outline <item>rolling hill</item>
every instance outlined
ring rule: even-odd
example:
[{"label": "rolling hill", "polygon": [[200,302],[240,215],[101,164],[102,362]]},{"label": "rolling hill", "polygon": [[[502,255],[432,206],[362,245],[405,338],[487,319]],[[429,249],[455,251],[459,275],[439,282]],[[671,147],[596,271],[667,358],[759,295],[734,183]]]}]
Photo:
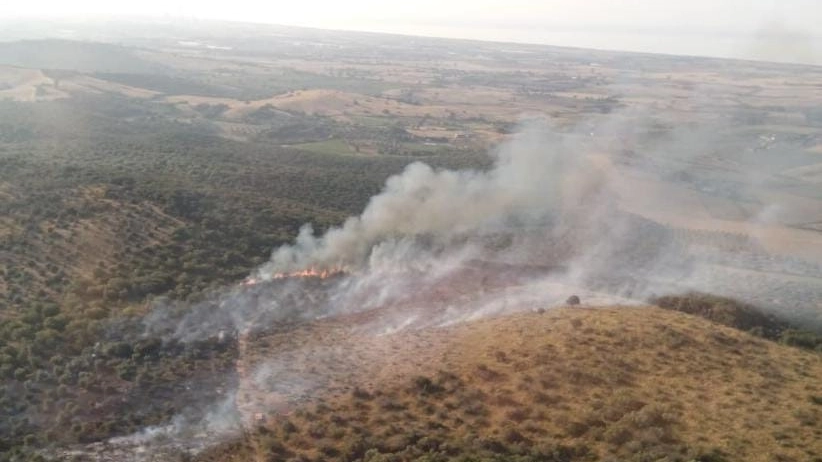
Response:
[{"label": "rolling hill", "polygon": [[[822,451],[822,358],[817,354],[781,345],[695,317],[654,307],[583,307],[514,314],[441,328],[371,338],[348,336],[351,319],[318,321],[303,332],[259,336],[247,348],[254,362],[276,361],[289,343],[297,355],[287,364],[317,368],[309,383],[328,383],[306,401],[275,407],[247,398],[263,407],[249,412],[248,430],[242,437],[199,455],[196,460],[214,462],[277,460],[403,461],[490,460],[546,461],[607,460],[732,461],[817,460]],[[291,369],[286,368],[270,383],[282,387]],[[339,351],[319,355],[322,346],[338,345]],[[260,383],[247,393],[270,394]]]}]

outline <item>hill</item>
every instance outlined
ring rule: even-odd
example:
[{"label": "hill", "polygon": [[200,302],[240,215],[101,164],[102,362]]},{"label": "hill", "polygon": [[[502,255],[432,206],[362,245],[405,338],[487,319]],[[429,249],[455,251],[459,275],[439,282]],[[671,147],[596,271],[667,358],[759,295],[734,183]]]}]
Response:
[{"label": "hill", "polygon": [[[781,345],[695,317],[651,307],[558,308],[542,313],[516,314],[438,329],[338,342],[345,322],[318,322],[301,336],[288,337],[294,342],[314,338],[319,343],[333,339],[342,353],[310,358],[313,365],[329,386],[309,402],[290,408],[259,410],[250,433],[203,454],[196,460],[218,462],[264,460],[417,461],[474,460],[570,461],[577,460],[671,460],[730,461],[815,460],[822,452],[822,359],[819,355]],[[281,345],[285,338],[276,334],[255,339],[256,345]],[[258,349],[257,361],[266,361],[265,349]],[[317,351],[313,345],[303,345],[303,351]]]}]

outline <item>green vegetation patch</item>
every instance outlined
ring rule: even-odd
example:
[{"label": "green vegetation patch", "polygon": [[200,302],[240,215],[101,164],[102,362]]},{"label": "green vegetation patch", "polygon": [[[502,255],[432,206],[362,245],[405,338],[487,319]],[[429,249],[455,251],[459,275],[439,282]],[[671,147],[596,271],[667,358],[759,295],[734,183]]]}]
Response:
[{"label": "green vegetation patch", "polygon": [[357,150],[344,140],[338,139],[331,139],[329,140],[298,144],[293,146],[295,148],[306,151],[319,154],[336,155],[347,155],[356,154]]},{"label": "green vegetation patch", "polygon": [[809,350],[814,350],[822,352],[822,334],[806,330],[799,326],[795,326],[775,316],[767,314],[757,307],[734,299],[702,293],[693,292],[682,295],[671,295],[654,298],[649,301],[662,308],[681,312],[702,317],[717,323],[748,332],[752,334],[793,346]]}]

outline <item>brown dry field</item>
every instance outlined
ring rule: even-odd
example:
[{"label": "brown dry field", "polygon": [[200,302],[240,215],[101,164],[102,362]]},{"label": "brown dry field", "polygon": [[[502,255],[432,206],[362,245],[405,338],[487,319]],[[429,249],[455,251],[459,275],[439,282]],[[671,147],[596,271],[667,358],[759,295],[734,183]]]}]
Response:
[{"label": "brown dry field", "polygon": [[[68,94],[52,88],[53,84],[53,80],[45,76],[43,72],[39,70],[29,69],[0,65],[0,100],[8,99],[12,100],[29,102],[43,100],[47,100],[67,97]],[[38,87],[43,88],[43,93],[38,95],[37,91]]]},{"label": "brown dry field", "polygon": [[[681,229],[734,233],[754,238],[769,252],[775,255],[810,256],[822,259],[822,233],[777,223],[757,222],[752,219],[755,213],[745,210],[745,204],[704,193],[696,190],[645,176],[614,176],[613,184],[620,197],[620,204],[623,209],[663,224]],[[822,221],[822,201],[790,194],[771,192],[771,196],[777,196],[777,203],[785,204],[786,213],[792,213],[796,223]],[[682,214],[681,210],[688,210],[688,215]],[[762,192],[763,197],[768,193]]]}]

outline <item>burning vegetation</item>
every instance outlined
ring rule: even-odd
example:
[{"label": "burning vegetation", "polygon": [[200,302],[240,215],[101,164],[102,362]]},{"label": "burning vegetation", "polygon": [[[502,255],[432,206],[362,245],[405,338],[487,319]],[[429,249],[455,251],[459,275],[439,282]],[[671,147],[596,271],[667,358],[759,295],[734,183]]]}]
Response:
[{"label": "burning vegetation", "polygon": [[323,269],[319,268],[307,268],[309,269],[295,271],[274,273],[268,276],[262,275],[258,277],[250,277],[241,283],[242,286],[250,286],[255,285],[261,282],[272,280],[297,279],[326,279],[345,275],[348,272],[342,268]]},{"label": "burning vegetation", "polygon": [[302,278],[315,278],[324,279],[332,277],[345,275],[346,271],[341,268],[324,269],[316,268],[310,268],[305,270],[282,273],[276,273],[271,276],[271,279]]}]

